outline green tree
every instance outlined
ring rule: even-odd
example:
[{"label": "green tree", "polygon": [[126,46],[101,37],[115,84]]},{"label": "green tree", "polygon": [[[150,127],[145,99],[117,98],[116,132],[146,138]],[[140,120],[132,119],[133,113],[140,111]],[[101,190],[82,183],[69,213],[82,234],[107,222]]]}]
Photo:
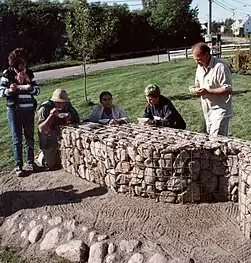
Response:
[{"label": "green tree", "polygon": [[68,38],[68,44],[72,46],[82,59],[83,63],[84,77],[84,96],[86,101],[88,100],[87,95],[87,83],[86,64],[92,60],[99,51],[104,45],[109,43],[113,35],[115,22],[113,18],[109,8],[101,8],[100,5],[88,5],[86,1],[78,0],[73,0],[72,5],[71,11],[67,14],[66,21],[66,31]]},{"label": "green tree", "polygon": [[232,34],[232,30],[231,27],[234,22],[235,21],[231,18],[227,18],[226,20],[225,18],[224,24],[225,28],[225,32],[224,33],[228,34]]},{"label": "green tree", "polygon": [[162,39],[163,35],[168,36],[176,44],[183,42],[189,43],[193,41],[196,42],[200,37],[201,31],[201,27],[198,18],[198,8],[191,8],[191,1],[177,0],[157,0],[157,4],[155,8],[152,9],[152,13],[151,15],[150,22],[159,33],[159,38]]}]

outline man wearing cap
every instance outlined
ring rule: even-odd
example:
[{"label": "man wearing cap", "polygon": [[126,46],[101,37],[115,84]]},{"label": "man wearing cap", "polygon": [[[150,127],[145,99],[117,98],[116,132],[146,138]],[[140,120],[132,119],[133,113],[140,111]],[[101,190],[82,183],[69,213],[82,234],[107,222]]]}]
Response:
[{"label": "man wearing cap", "polygon": [[38,128],[39,140],[41,152],[38,159],[39,163],[47,166],[51,170],[55,169],[60,168],[60,163],[59,148],[58,140],[60,133],[60,125],[65,125],[69,123],[79,123],[79,116],[76,110],[70,102],[66,91],[62,89],[56,89],[53,93],[52,98],[42,103],[38,110]]}]

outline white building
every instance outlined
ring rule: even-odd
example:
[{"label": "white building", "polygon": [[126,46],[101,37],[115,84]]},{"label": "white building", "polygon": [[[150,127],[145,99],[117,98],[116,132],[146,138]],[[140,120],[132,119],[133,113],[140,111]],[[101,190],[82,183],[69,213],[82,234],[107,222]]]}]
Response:
[{"label": "white building", "polygon": [[240,19],[235,21],[232,25],[231,27],[232,31],[235,36],[242,36],[247,34],[251,34],[251,17],[247,17],[249,18],[245,20]]}]

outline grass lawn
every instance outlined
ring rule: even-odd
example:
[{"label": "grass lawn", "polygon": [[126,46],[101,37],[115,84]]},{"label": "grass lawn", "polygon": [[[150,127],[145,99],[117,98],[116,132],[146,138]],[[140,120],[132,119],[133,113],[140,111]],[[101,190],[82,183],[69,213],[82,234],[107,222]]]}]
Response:
[{"label": "grass lawn", "polygon": [[[173,103],[181,113],[187,124],[187,129],[190,130],[200,132],[202,127],[203,118],[199,98],[190,94],[188,90],[188,86],[193,84],[196,66],[193,60],[179,60],[155,65],[140,65],[107,70],[91,73],[88,77],[88,99],[96,103],[101,91],[107,90],[111,91],[114,96],[114,101],[124,107],[130,117],[131,121],[135,121],[143,112],[145,103],[144,92],[145,86],[150,83],[158,84],[162,89],[162,93],[171,99]],[[234,116],[231,125],[231,136],[251,139],[251,122],[248,121],[251,116],[251,105],[249,104],[251,100],[251,77],[233,74],[234,84],[234,94],[233,98]],[[48,81],[46,85],[41,85],[41,93],[37,98],[39,104],[51,96],[53,90],[60,87],[67,90],[73,104],[79,112],[81,119],[89,112],[89,108],[84,101],[83,94],[83,79],[79,77],[78,78],[66,79],[59,81]],[[6,114],[5,101],[1,99],[0,108],[0,126],[1,130],[0,143],[0,151],[1,155],[0,164],[0,171],[8,170],[13,167],[13,161],[10,134],[7,123]]]}]

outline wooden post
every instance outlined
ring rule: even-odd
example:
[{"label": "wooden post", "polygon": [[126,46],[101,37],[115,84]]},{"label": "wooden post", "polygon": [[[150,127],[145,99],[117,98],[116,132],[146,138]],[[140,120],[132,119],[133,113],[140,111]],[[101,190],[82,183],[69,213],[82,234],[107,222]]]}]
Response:
[{"label": "wooden post", "polygon": [[187,60],[188,58],[188,48],[185,48],[186,58]]},{"label": "wooden post", "polygon": [[171,59],[170,55],[170,51],[168,49],[167,52],[167,60],[170,61]]}]

